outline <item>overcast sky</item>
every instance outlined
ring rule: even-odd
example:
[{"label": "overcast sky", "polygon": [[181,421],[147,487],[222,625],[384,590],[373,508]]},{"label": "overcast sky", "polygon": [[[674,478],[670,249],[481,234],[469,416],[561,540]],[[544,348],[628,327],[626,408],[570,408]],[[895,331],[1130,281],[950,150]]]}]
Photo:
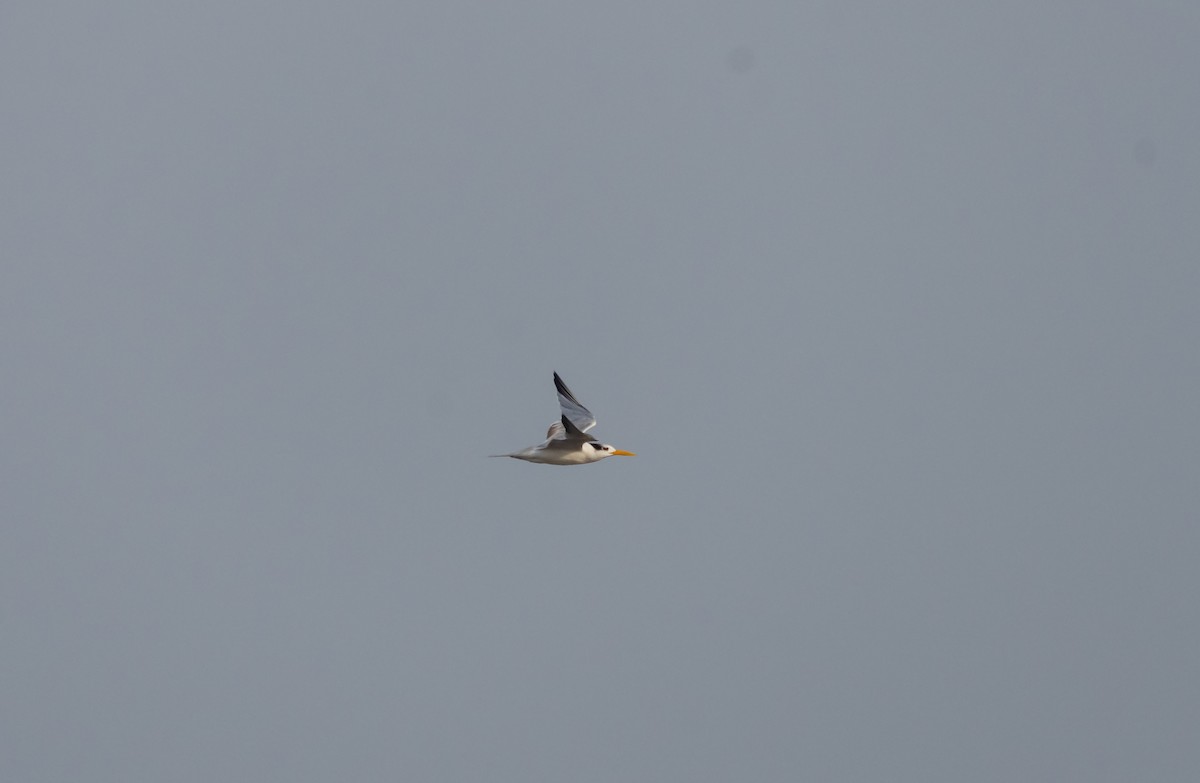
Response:
[{"label": "overcast sky", "polygon": [[[1200,6],[1193,2],[348,2],[9,2],[0,11],[0,776],[4,781],[336,781],[1194,781],[1200,778],[1200,348]],[[566,469],[484,457],[538,443],[557,414],[553,370],[600,419],[595,434],[639,456]]]}]

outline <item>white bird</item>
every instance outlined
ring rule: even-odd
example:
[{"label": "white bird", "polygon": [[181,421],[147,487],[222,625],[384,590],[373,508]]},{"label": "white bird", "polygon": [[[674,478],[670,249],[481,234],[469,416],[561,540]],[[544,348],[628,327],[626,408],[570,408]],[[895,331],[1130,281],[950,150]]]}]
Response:
[{"label": "white bird", "polygon": [[596,418],[574,396],[555,371],[554,380],[561,408],[561,421],[552,424],[547,433],[547,439],[544,443],[507,454],[489,455],[495,457],[509,457],[542,464],[561,465],[575,465],[591,463],[612,456],[636,456],[632,452],[624,451],[607,444],[603,444],[587,434],[596,424]]}]

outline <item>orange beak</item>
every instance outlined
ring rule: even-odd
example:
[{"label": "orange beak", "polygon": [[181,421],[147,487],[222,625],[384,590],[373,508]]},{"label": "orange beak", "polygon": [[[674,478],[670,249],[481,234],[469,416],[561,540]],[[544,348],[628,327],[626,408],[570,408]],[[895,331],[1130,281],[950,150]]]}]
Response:
[{"label": "orange beak", "polygon": [[624,456],[636,456],[636,454],[632,452],[616,449],[614,449],[612,453],[613,455]]}]

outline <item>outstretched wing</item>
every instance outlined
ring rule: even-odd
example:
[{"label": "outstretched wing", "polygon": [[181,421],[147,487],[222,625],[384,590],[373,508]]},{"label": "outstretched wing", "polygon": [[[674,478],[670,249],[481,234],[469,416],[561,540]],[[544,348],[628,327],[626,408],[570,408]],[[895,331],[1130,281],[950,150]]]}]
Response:
[{"label": "outstretched wing", "polygon": [[572,427],[580,433],[586,433],[596,425],[596,420],[589,410],[577,400],[556,372],[554,372],[554,380],[563,416],[563,425],[568,433],[572,434]]},{"label": "outstretched wing", "polygon": [[567,436],[563,424],[560,422],[554,422],[548,429],[546,438],[549,440],[563,439]]}]

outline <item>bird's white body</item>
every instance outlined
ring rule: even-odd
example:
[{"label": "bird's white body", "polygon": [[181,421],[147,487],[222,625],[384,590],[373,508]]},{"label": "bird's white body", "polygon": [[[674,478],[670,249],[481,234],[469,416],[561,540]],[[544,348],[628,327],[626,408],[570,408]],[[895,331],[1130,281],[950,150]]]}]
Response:
[{"label": "bird's white body", "polygon": [[555,448],[552,439],[538,446],[534,446],[506,455],[501,455],[536,463],[558,465],[577,465],[595,462],[613,455],[617,450],[610,446],[598,449],[588,442],[582,443],[579,447],[567,450]]},{"label": "bird's white body", "polygon": [[539,445],[526,448],[516,452],[492,456],[513,458],[541,464],[560,465],[573,465],[588,464],[612,456],[635,456],[632,452],[623,451],[607,444],[600,443],[586,434],[597,422],[590,412],[578,402],[556,372],[554,378],[562,412],[561,421],[551,425],[547,433],[547,440]]}]

